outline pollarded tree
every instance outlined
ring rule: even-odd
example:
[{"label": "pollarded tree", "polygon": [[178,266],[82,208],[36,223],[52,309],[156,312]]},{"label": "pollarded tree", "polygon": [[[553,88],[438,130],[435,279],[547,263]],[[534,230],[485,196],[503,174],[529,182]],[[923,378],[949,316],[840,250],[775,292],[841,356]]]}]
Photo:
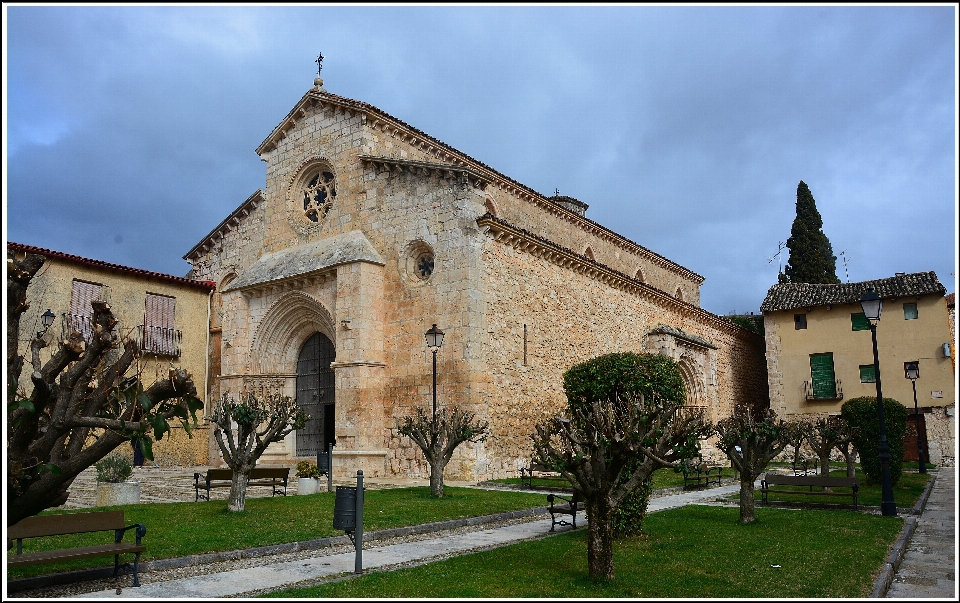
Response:
[{"label": "pollarded tree", "polygon": [[816,203],[807,185],[801,180],[797,189],[796,214],[786,246],[790,250],[788,262],[784,272],[787,282],[794,283],[829,284],[839,284],[840,281],[836,275],[836,257],[833,253],[832,246],[822,230],[823,224],[822,218],[816,207]]},{"label": "pollarded tree", "polygon": [[290,397],[277,394],[259,400],[252,392],[241,396],[241,400],[234,400],[228,391],[224,393],[214,408],[210,420],[217,425],[214,435],[224,460],[233,473],[227,511],[240,512],[245,510],[245,499],[250,473],[270,443],[280,441],[293,430],[302,428],[310,418]]},{"label": "pollarded tree", "polygon": [[109,305],[100,301],[93,301],[92,327],[87,337],[75,330],[56,344],[57,348],[46,362],[41,361],[41,350],[49,345],[44,337],[30,338],[31,392],[19,386],[26,358],[20,354],[20,318],[27,309],[26,294],[30,283],[45,261],[43,256],[32,254],[18,260],[8,251],[7,270],[7,525],[65,503],[69,497],[69,489],[78,474],[102,459],[133,437],[140,439],[145,457],[152,459],[152,438],[161,439],[169,430],[168,420],[180,419],[187,434],[197,421],[196,412],[203,407],[190,374],[181,369],[171,369],[167,377],[145,388],[136,369],[141,352],[136,342],[117,335],[117,322]]},{"label": "pollarded tree", "polygon": [[403,417],[396,420],[396,429],[399,434],[409,437],[418,445],[430,467],[430,483],[432,497],[443,498],[443,472],[457,447],[466,442],[481,442],[486,440],[489,428],[489,422],[478,420],[473,412],[455,406],[448,414],[447,409],[440,409],[435,421],[422,407],[416,407],[414,416]]},{"label": "pollarded tree", "polygon": [[761,417],[755,419],[750,411],[745,412],[720,420],[716,427],[718,438],[717,446],[727,455],[735,469],[739,472],[741,484],[739,501],[741,525],[755,522],[755,482],[765,470],[769,462],[793,442],[798,426],[795,422],[785,422],[776,418],[772,411],[768,411]]},{"label": "pollarded tree", "polygon": [[533,436],[534,460],[558,471],[569,481],[578,497],[585,502],[588,518],[588,558],[589,574],[592,579],[613,579],[615,575],[613,562],[614,514],[626,498],[638,489],[648,485],[655,469],[676,466],[677,462],[698,455],[701,437],[709,435],[710,426],[704,423],[701,415],[680,412],[685,400],[685,392],[678,364],[666,356],[649,354],[617,353],[598,357],[567,370],[563,377],[568,406],[566,416],[556,417],[537,425]]},{"label": "pollarded tree", "polygon": [[809,434],[807,440],[811,449],[818,455],[820,464],[820,475],[829,477],[829,461],[832,450],[844,442],[847,431],[845,422],[841,416],[832,415],[825,417],[819,417],[809,425]]}]

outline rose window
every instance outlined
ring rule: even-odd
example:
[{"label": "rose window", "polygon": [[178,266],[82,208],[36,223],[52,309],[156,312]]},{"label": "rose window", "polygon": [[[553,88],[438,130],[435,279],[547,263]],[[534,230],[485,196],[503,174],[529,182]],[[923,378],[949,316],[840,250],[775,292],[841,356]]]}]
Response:
[{"label": "rose window", "polygon": [[432,253],[428,252],[422,254],[417,258],[415,267],[416,275],[421,279],[425,280],[429,278],[434,269],[434,257]]},{"label": "rose window", "polygon": [[319,222],[325,217],[332,205],[336,196],[334,176],[331,172],[320,171],[305,185],[303,196],[303,204],[304,216],[314,222]]}]

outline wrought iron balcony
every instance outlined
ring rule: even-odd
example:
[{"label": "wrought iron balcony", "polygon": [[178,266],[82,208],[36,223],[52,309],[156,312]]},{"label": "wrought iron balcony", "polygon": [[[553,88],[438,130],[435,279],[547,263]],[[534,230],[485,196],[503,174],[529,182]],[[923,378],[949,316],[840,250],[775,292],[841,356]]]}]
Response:
[{"label": "wrought iron balcony", "polygon": [[142,351],[160,356],[175,357],[181,357],[181,342],[182,334],[180,330],[153,326],[138,325],[138,343]]},{"label": "wrought iron balcony", "polygon": [[84,341],[88,344],[92,342],[93,334],[92,316],[88,316],[69,314],[62,314],[62,338],[66,339],[75,331],[80,333],[83,337]]},{"label": "wrought iron balcony", "polygon": [[805,400],[842,400],[843,396],[842,387],[840,379],[835,379],[835,392],[831,393],[832,392],[815,392],[812,381],[805,381],[804,384]]}]

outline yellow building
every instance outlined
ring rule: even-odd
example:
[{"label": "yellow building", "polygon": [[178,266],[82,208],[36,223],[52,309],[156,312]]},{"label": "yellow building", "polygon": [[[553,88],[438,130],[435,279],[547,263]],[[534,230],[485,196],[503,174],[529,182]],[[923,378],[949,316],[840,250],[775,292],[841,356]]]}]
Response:
[{"label": "yellow building", "polygon": [[[91,328],[92,300],[102,300],[109,303],[118,322],[118,334],[134,338],[143,351],[139,366],[144,384],[148,386],[158,379],[166,376],[171,366],[185,369],[192,375],[200,396],[205,399],[204,386],[207,380],[207,359],[209,303],[215,284],[128,267],[18,243],[7,242],[8,252],[21,256],[28,253],[45,256],[45,263],[30,284],[27,293],[29,308],[21,318],[21,350],[37,332],[44,332],[41,316],[49,310],[58,318],[43,334],[50,344],[42,352],[41,361],[46,361],[56,348],[55,342],[74,329],[86,334]],[[209,425],[203,423],[190,439],[178,423],[171,423],[171,432],[153,446],[155,461],[163,466],[180,465],[205,465],[208,460]],[[125,451],[132,456],[132,447]]]},{"label": "yellow building", "polygon": [[[955,455],[955,404],[954,371],[945,289],[934,272],[922,272],[863,282],[838,284],[778,284],[771,287],[761,307],[764,318],[768,375],[771,408],[782,418],[806,418],[816,415],[839,413],[844,400],[877,394],[871,333],[858,299],[870,287],[883,299],[882,313],[876,329],[882,391],[883,397],[895,399],[910,409],[910,425],[915,422],[913,384],[905,375],[904,364],[919,361],[920,375],[916,382],[920,435],[929,443],[924,446],[932,463],[952,465]],[[917,460],[917,448],[906,446],[905,459]]]}]

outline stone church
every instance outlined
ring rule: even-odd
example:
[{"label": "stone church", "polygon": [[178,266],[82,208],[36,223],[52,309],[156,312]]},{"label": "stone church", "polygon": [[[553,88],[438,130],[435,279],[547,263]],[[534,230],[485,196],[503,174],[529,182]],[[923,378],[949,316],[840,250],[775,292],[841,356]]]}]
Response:
[{"label": "stone church", "polygon": [[572,365],[605,353],[624,351],[665,353],[679,362],[688,392],[688,406],[704,408],[710,421],[729,416],[736,404],[767,400],[763,338],[699,307],[702,276],[585,217],[588,204],[567,196],[545,196],[369,104],[328,93],[320,77],[255,151],[266,164],[265,188],[256,191],[183,257],[192,265],[190,277],[218,283],[212,306],[208,406],[223,392],[281,392],[292,397],[313,417],[307,426],[270,448],[261,462],[291,464],[333,444],[335,475],[428,477],[429,471],[417,446],[396,433],[395,419],[432,405],[433,357],[424,335],[434,324],[446,334],[437,357],[437,405],[442,408],[460,404],[491,424],[487,442],[462,446],[446,470],[450,480],[513,477],[530,462],[534,424],[565,408],[561,374]]}]

